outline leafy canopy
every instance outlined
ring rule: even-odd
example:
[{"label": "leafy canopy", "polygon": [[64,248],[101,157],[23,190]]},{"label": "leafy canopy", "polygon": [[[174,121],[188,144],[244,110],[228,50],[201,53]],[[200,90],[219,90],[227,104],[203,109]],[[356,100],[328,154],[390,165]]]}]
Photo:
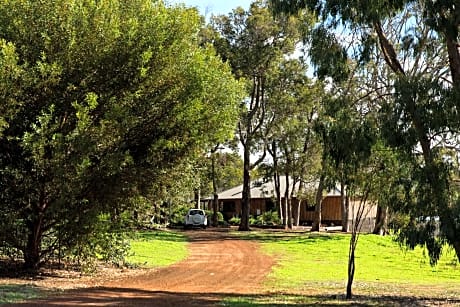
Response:
[{"label": "leafy canopy", "polygon": [[101,213],[108,213],[115,217],[122,211],[129,209],[129,199],[149,192],[161,176],[180,162],[194,157],[199,151],[213,143],[227,139],[233,132],[243,88],[235,81],[227,65],[218,58],[210,46],[199,46],[197,35],[202,21],[196,10],[179,7],[167,7],[163,3],[146,0],[121,1],[71,0],[43,1],[21,0],[1,0],[0,5],[0,197],[2,226],[0,230],[1,242],[24,253],[27,265],[34,266],[52,251],[57,241],[70,248],[90,235]]}]

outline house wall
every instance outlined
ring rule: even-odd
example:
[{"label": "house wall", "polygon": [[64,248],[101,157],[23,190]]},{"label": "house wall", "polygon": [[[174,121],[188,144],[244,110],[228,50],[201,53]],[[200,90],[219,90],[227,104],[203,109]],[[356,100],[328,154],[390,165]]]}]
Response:
[{"label": "house wall", "polygon": [[377,205],[368,202],[363,204],[360,199],[350,200],[349,206],[348,219],[348,230],[346,231],[351,231],[351,227],[356,219],[356,216],[361,206],[365,205],[364,209],[363,214],[361,218],[361,223],[360,227],[362,232],[372,232],[375,226],[375,222],[377,211]]},{"label": "house wall", "polygon": [[[341,209],[340,196],[328,196],[323,199],[322,206],[322,223],[328,224],[341,225],[341,215],[342,217]],[[314,219],[315,213],[314,206],[303,202],[300,208],[300,225],[311,225]],[[297,205],[293,206],[293,214],[296,218],[297,210]],[[297,200],[296,204],[298,204]]]},{"label": "house wall", "polygon": [[[232,199],[230,200],[219,200],[219,209],[222,213],[224,217],[227,221],[233,217],[238,217],[241,215],[242,203],[241,199]],[[255,198],[251,200],[250,211],[250,215],[255,216],[259,215],[266,211],[265,199],[259,199]]]},{"label": "house wall", "polygon": [[[323,200],[322,207],[322,220],[326,223],[332,223],[336,225],[340,225],[342,215],[341,211],[340,196],[328,196]],[[219,201],[219,209],[223,214],[225,220],[229,220],[233,217],[239,217],[241,212],[241,199],[231,199],[227,200],[223,199]],[[272,210],[276,210],[277,208],[275,204],[268,199],[262,198],[251,198],[250,215],[257,216],[269,210],[266,205],[272,206]],[[314,218],[314,207],[309,207],[304,201],[300,207],[300,224],[311,224]],[[297,198],[292,200],[293,216],[295,220],[298,208],[298,202]],[[313,212],[312,210],[308,208],[313,208]]]},{"label": "house wall", "polygon": [[[341,200],[340,196],[327,196],[323,199],[322,206],[322,224],[340,226],[342,223],[342,215]],[[239,217],[241,213],[241,199],[221,199],[219,202],[219,210],[223,213],[224,219],[228,221],[233,217]],[[273,210],[277,210],[276,204],[273,203],[270,199],[260,198],[251,198],[250,215],[257,216],[271,209],[266,206],[271,206]],[[366,208],[362,220],[363,225],[361,230],[369,232],[372,231],[375,224],[375,218],[377,210],[377,206],[370,204],[366,204]],[[314,219],[314,207],[309,206],[304,202],[302,202],[300,208],[300,214],[299,225],[311,225]],[[360,205],[360,200],[350,200],[350,209],[348,214],[349,228],[352,224],[352,220]],[[298,204],[297,198],[292,200],[293,217],[295,221],[297,216]]]}]

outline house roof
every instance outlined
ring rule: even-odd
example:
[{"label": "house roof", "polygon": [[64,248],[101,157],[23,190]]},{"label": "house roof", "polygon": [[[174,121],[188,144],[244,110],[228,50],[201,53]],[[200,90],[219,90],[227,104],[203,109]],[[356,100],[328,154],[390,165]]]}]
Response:
[{"label": "house roof", "polygon": [[[275,186],[273,180],[266,180],[259,178],[251,182],[251,198],[270,198],[275,197]],[[218,194],[218,199],[242,199],[243,184],[235,187],[228,190],[222,192]],[[286,176],[280,176],[280,190],[283,195],[286,188]],[[336,196],[340,195],[340,188],[336,188],[328,192],[327,196]],[[314,183],[309,183],[310,187],[316,189],[318,185],[318,181]],[[296,191],[298,191],[300,183],[298,181],[296,184]],[[292,184],[292,177],[289,183]]]}]

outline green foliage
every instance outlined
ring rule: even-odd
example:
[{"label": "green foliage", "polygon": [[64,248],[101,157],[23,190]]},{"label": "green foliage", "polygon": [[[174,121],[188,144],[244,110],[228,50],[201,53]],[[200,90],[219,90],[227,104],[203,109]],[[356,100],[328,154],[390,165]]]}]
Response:
[{"label": "green foliage", "polygon": [[[224,220],[224,218],[222,212],[218,211],[217,214],[218,223],[222,223]],[[213,213],[213,211],[211,210],[206,210],[206,214],[208,219],[208,223],[210,223]]]},{"label": "green foliage", "polygon": [[[281,221],[276,211],[268,211],[256,217],[252,216],[249,217],[249,224],[253,226],[270,226],[277,225],[281,224]],[[234,225],[239,225],[242,218],[238,217],[233,217],[229,220],[229,224]]]},{"label": "green foliage", "polygon": [[229,220],[229,224],[232,225],[239,225],[241,221],[241,218],[239,217],[233,217]]},{"label": "green foliage", "polygon": [[208,157],[202,159],[199,165],[200,169],[199,176],[200,174],[200,193],[207,196],[213,194],[212,180],[213,160],[214,158],[214,176],[215,176],[217,192],[220,192],[234,187],[240,184],[243,174],[243,161],[239,153],[235,152],[218,152],[211,153]]},{"label": "green foliage", "polygon": [[11,93],[11,89],[18,87],[23,71],[19,65],[15,45],[0,38],[0,137],[1,139],[3,130],[8,127],[8,122],[10,117],[14,116],[22,102],[17,100],[17,98],[20,93]]},{"label": "green foliage", "polygon": [[262,214],[256,217],[256,225],[277,225],[281,224],[281,221],[279,217],[278,212],[274,211],[267,211]]},{"label": "green foliage", "polygon": [[172,205],[170,209],[167,209],[172,211],[165,213],[170,216],[169,217],[169,223],[172,225],[180,225],[184,223],[184,219],[188,211],[191,207],[190,203],[178,203],[173,206]]},{"label": "green foliage", "polygon": [[[458,212],[458,195],[455,187],[459,169],[453,167],[453,161],[458,160],[458,150],[452,148],[457,146],[459,126],[458,115],[458,94],[460,86],[460,53],[458,46],[460,9],[456,1],[413,1],[407,0],[385,1],[328,1],[324,2],[313,0],[300,1],[272,0],[271,5],[275,12],[292,14],[303,9],[314,11],[320,19],[312,33],[321,33],[326,40],[315,40],[311,46],[312,59],[318,70],[333,78],[336,71],[343,71],[345,58],[356,59],[360,66],[350,70],[362,75],[361,91],[355,92],[356,99],[360,97],[374,97],[365,105],[366,115],[373,111],[379,113],[379,128],[385,143],[398,151],[405,164],[402,168],[410,169],[411,174],[404,173],[403,180],[389,179],[395,192],[391,198],[401,198],[401,193],[405,193],[404,201],[391,206],[393,210],[408,217],[409,222],[399,229],[402,241],[413,247],[417,245],[428,246],[433,263],[437,261],[445,239],[453,247],[460,260],[460,226]],[[441,225],[440,236],[435,235],[432,225],[418,222],[426,217],[439,217]],[[329,61],[330,53],[339,50],[341,46],[348,48],[341,61]],[[331,144],[337,148],[335,156],[349,155],[339,140],[349,133],[345,133]],[[325,62],[331,65],[322,71]],[[341,94],[340,89],[333,94]],[[378,118],[375,113],[371,117]]]},{"label": "green foliage", "polygon": [[315,73],[321,79],[329,77],[338,82],[346,80],[349,74],[348,56],[345,50],[337,40],[335,36],[322,27],[318,27],[311,32],[311,47],[309,52],[313,63],[315,63],[316,68]]},{"label": "green foliage", "polygon": [[[0,201],[4,223],[0,231],[1,243],[22,251],[27,267],[36,268],[55,248],[56,232],[62,237],[61,242],[70,248],[86,241],[101,213],[110,215],[112,219],[132,214],[134,201],[139,195],[148,197],[164,188],[157,184],[170,171],[194,159],[201,149],[232,136],[242,95],[242,85],[235,81],[228,66],[217,57],[210,46],[199,46],[197,36],[201,20],[196,11],[178,7],[166,7],[162,3],[143,0],[128,1],[14,1],[0,1],[0,132]],[[16,237],[10,236],[11,231],[21,233]]]},{"label": "green foliage", "polygon": [[[70,242],[66,241],[67,232],[64,232],[64,237],[59,237],[60,242],[59,257],[67,259],[80,265],[83,271],[88,272],[92,272],[96,270],[98,260],[112,265],[119,266],[124,266],[126,257],[128,256],[130,248],[129,241],[129,233],[123,231],[121,228],[125,228],[122,221],[114,221],[107,215],[102,215],[98,217],[98,221],[95,221],[90,234],[83,233],[80,235],[74,231],[71,232],[75,236],[74,241]],[[70,230],[65,228],[64,231]]]}]

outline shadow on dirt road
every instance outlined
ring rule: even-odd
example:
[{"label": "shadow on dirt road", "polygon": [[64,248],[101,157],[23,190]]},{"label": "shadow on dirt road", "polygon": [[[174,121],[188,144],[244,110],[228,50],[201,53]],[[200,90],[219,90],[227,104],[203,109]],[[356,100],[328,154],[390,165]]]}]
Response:
[{"label": "shadow on dirt road", "polygon": [[66,291],[59,295],[44,299],[9,305],[10,306],[170,306],[214,306],[224,297],[256,294],[260,292],[262,283],[274,263],[273,259],[259,251],[259,244],[252,241],[238,239],[230,236],[227,232],[209,229],[184,232],[190,237],[189,250],[189,257],[185,260],[168,267],[155,270],[149,270],[138,275],[107,281],[100,287],[78,289]]}]

